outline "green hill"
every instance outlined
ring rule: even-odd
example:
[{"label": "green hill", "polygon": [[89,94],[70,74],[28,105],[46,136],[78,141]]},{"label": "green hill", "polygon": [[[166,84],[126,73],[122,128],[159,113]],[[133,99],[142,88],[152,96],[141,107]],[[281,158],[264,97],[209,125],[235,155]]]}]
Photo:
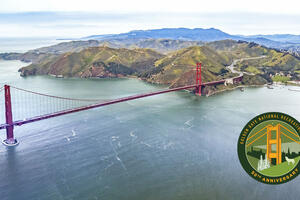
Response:
[{"label": "green hill", "polygon": [[[291,78],[298,79],[298,70],[300,70],[300,62],[299,58],[293,56],[293,55],[286,53],[279,52],[275,50],[273,50],[267,49],[265,54],[263,54],[267,56],[265,58],[257,60],[250,60],[239,63],[238,68],[241,70],[250,72],[256,74],[266,74],[274,76],[278,73],[282,74],[284,76],[288,76],[288,74]],[[285,81],[286,79],[283,78]]]},{"label": "green hill", "polygon": [[[261,46],[257,44],[239,41],[227,40],[206,43],[201,46],[191,46],[195,42],[184,42],[172,40],[156,39],[149,39],[132,43],[129,41],[125,44],[131,49],[121,48],[111,48],[106,46],[96,47],[91,47],[75,52],[69,52],[58,55],[43,53],[39,53],[39,59],[28,67],[20,68],[21,76],[45,74],[62,75],[65,77],[112,77],[135,76],[147,81],[160,84],[167,84],[173,87],[181,86],[195,83],[195,66],[197,62],[202,62],[202,78],[203,82],[212,81],[237,76],[237,72],[231,71],[227,66],[236,61],[235,70],[244,72],[244,78],[241,84],[248,85],[261,85],[272,81],[272,77],[278,73],[282,76],[288,76],[292,80],[300,79],[297,74],[300,70],[300,60],[290,54],[281,52]],[[237,85],[219,85],[212,87],[206,87],[204,93],[209,94],[213,92],[230,89]],[[151,49],[143,48],[133,48],[136,46],[148,47],[168,50],[173,49],[180,48],[187,45],[191,47],[182,48],[164,55]],[[93,43],[86,43],[89,45],[96,45]],[[75,42],[73,46],[78,45]],[[117,44],[118,41],[113,41]],[[238,61],[236,59],[243,59]],[[119,41],[121,43],[125,41]]]},{"label": "green hill", "polygon": [[203,81],[205,82],[220,79],[224,76],[221,76],[229,72],[224,67],[229,64],[227,57],[217,53],[217,52],[210,48],[205,46],[194,46],[179,50],[169,54],[155,62],[156,68],[143,74],[142,77],[146,77],[148,81],[157,83],[166,84],[170,84],[176,86],[180,86],[195,83],[195,66],[197,62],[201,61],[203,65],[202,72]]},{"label": "green hill", "polygon": [[217,51],[217,52],[228,56],[231,60],[239,58],[255,57],[262,56],[266,56],[260,59],[246,60],[238,63],[237,68],[241,71],[252,73],[257,75],[261,75],[269,81],[273,80],[270,77],[274,76],[277,73],[281,73],[282,75],[289,76],[293,79],[300,79],[299,73],[300,67],[300,58],[296,57],[291,54],[285,52],[281,52],[277,50],[268,48],[254,43],[242,42],[241,41],[237,42],[232,40],[226,40],[222,41],[217,41],[206,44],[211,47]]},{"label": "green hill", "polygon": [[135,49],[131,50],[127,49],[115,49],[107,47],[91,47],[78,52],[65,53],[55,57],[47,57],[38,62],[27,67],[21,68],[20,71],[22,76],[43,74],[62,75],[66,77],[117,77],[134,74],[143,71],[147,70],[152,67],[154,67],[154,62],[163,56],[162,55],[150,49]]}]

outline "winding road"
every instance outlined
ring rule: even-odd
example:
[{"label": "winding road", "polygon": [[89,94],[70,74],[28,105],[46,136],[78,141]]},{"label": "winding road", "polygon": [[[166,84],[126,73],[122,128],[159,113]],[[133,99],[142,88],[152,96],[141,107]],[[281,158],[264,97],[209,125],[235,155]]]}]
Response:
[{"label": "winding road", "polygon": [[239,62],[242,62],[246,60],[250,60],[259,59],[267,57],[268,56],[257,56],[259,57],[255,57],[243,58],[234,60],[231,65],[227,66],[227,67],[232,73],[236,73],[240,75],[238,76],[243,76],[243,74],[254,75],[255,75],[255,74],[248,72],[237,71],[234,66]]}]

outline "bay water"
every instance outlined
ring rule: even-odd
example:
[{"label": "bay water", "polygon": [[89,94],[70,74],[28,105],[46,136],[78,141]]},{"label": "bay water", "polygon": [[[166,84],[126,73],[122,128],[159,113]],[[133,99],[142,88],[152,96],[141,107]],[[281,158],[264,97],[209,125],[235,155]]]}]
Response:
[{"label": "bay water", "polygon": [[[272,186],[259,183],[246,174],[239,162],[237,151],[237,140],[244,125],[255,116],[264,112],[276,111],[287,113],[300,121],[300,92],[291,91],[287,88],[300,89],[292,86],[277,86],[272,89],[262,88],[245,88],[244,92],[237,90],[229,91],[209,97],[198,97],[186,91],[175,92],[131,101],[85,111],[15,127],[15,135],[21,144],[12,148],[0,145],[0,200],[72,200],[91,199],[116,200],[127,199],[134,200],[151,199],[155,200],[241,199],[298,199],[299,193],[300,177],[285,184]],[[30,90],[64,97],[111,99],[162,89],[164,86],[150,84],[137,79],[99,79],[55,78],[47,76],[20,77],[17,69],[28,64],[18,61],[0,61],[0,86],[8,84]],[[5,139],[5,130],[0,130],[0,140]]]}]

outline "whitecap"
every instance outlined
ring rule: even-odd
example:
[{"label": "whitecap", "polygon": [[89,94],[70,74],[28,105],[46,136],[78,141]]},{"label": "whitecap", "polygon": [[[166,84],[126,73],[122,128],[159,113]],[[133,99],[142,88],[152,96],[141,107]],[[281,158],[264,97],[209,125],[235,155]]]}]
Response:
[{"label": "whitecap", "polygon": [[73,137],[76,136],[76,132],[72,129],[72,135]]},{"label": "whitecap", "polygon": [[134,130],[130,132],[130,136],[132,137],[133,141],[137,139],[137,137],[134,133],[135,131]]},{"label": "whitecap", "polygon": [[121,145],[120,140],[118,143],[118,146],[120,149]]},{"label": "whitecap", "polygon": [[187,120],[184,124],[190,127],[194,126],[193,125],[192,122],[194,121],[194,117],[190,118],[192,119]]},{"label": "whitecap", "polygon": [[149,144],[144,142],[139,142],[142,144],[149,147],[153,147]]},{"label": "whitecap", "polygon": [[115,141],[120,138],[117,136],[113,136],[111,137],[112,141]]},{"label": "whitecap", "polygon": [[175,144],[172,142],[168,142],[170,143],[165,144],[163,147],[164,150],[168,149],[168,148],[173,146]]}]

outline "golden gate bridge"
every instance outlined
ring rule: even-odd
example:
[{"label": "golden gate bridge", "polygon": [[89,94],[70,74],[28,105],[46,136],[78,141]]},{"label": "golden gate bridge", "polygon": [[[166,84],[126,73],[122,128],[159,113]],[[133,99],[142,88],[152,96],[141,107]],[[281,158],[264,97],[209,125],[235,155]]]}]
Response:
[{"label": "golden gate bridge", "polygon": [[11,146],[17,145],[18,143],[14,136],[14,127],[55,117],[77,112],[91,109],[128,101],[147,97],[167,93],[181,90],[192,89],[194,88],[196,94],[201,96],[203,88],[207,86],[213,86],[221,84],[225,84],[229,82],[234,83],[240,82],[243,78],[243,74],[230,79],[226,79],[203,83],[201,77],[201,63],[197,63],[196,68],[196,84],[162,90],[130,96],[110,100],[88,99],[68,98],[45,94],[40,93],[8,85],[4,85],[0,90],[0,94],[4,92],[4,105],[0,105],[5,110],[4,123],[0,124],[0,129],[6,129],[6,139],[2,141],[4,145]]}]

